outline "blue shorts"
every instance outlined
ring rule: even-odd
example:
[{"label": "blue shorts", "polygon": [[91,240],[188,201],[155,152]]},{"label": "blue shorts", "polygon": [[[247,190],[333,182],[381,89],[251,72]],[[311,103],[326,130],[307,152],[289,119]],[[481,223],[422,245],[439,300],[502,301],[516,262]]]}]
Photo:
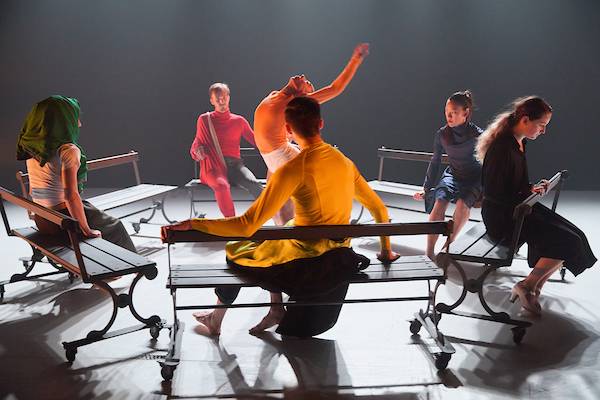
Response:
[{"label": "blue shorts", "polygon": [[470,208],[474,206],[481,197],[482,191],[482,187],[480,181],[468,182],[462,182],[454,178],[454,176],[447,170],[445,170],[438,184],[435,188],[434,196],[435,200],[443,200],[448,202],[455,203],[460,199]]}]

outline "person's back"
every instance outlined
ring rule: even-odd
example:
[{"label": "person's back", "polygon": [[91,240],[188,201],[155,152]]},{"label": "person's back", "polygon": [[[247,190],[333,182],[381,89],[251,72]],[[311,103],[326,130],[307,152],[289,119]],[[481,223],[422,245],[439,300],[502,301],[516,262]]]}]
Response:
[{"label": "person's back", "polygon": [[327,143],[322,142],[310,146],[302,151],[297,157],[282,167],[286,179],[296,179],[299,184],[291,196],[296,209],[295,224],[304,226],[328,224],[345,224],[349,223],[352,207],[352,200],[355,194],[355,181],[359,175],[354,164],[339,151]]}]

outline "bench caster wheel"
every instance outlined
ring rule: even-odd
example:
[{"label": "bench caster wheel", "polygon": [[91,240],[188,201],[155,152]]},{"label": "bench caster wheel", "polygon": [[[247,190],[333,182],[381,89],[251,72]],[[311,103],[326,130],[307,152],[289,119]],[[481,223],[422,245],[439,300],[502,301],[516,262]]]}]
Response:
[{"label": "bench caster wheel", "polygon": [[451,358],[451,355],[446,353],[436,353],[434,356],[434,362],[436,369],[440,371],[446,369],[449,362]]},{"label": "bench caster wheel", "polygon": [[163,365],[161,368],[161,374],[162,378],[166,381],[168,381],[172,380],[174,374],[175,368],[174,366],[167,365]]},{"label": "bench caster wheel", "polygon": [[520,344],[522,341],[526,333],[526,329],[522,327],[514,327],[513,329],[512,327],[513,335],[513,340],[515,344]]},{"label": "bench caster wheel", "polygon": [[562,281],[565,281],[566,272],[566,268],[562,267],[560,270],[560,276]]},{"label": "bench caster wheel", "polygon": [[415,319],[410,322],[410,326],[409,329],[411,333],[415,335],[418,334],[422,326],[421,322],[416,319]]},{"label": "bench caster wheel", "polygon": [[77,348],[67,348],[65,351],[66,357],[68,361],[68,362],[72,363],[75,360],[77,352]]},{"label": "bench caster wheel", "polygon": [[149,331],[152,338],[153,339],[157,339],[160,333],[161,329],[161,327],[155,325],[150,327]]},{"label": "bench caster wheel", "polygon": [[132,222],[132,226],[136,234],[139,233],[140,229],[140,223],[138,222]]}]

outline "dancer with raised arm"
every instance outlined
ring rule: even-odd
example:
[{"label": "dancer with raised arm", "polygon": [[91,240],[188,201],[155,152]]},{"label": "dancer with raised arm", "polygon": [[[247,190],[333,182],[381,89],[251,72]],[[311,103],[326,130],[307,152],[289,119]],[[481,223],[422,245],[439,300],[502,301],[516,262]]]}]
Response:
[{"label": "dancer with raised arm", "polygon": [[[272,176],[262,194],[242,216],[218,220],[194,219],[174,225],[163,227],[163,238],[168,230],[195,230],[218,235],[250,236],[278,211],[290,197],[294,203],[296,211],[295,224],[301,226],[340,224],[349,224],[353,199],[360,201],[371,213],[377,222],[388,222],[387,209],[381,200],[369,186],[352,162],[339,151],[323,141],[320,131],[323,126],[318,102],[308,97],[300,97],[290,101],[285,111],[286,127],[302,150],[296,157],[278,169]],[[265,270],[301,259],[308,259],[320,256],[332,249],[350,246],[350,240],[337,241],[328,239],[316,240],[272,240],[260,242],[242,241],[228,243],[226,247],[227,260],[243,268]],[[217,309],[211,313],[195,314],[196,319],[203,324],[211,335],[218,335],[226,309]],[[251,332],[258,332],[280,323],[285,311],[281,305],[272,307],[267,315]],[[216,290],[219,304],[231,304],[236,298],[239,288],[232,292],[225,288]],[[399,257],[391,250],[389,238],[382,236],[380,259],[388,261]],[[273,300],[281,302],[281,294]]]},{"label": "dancer with raised arm", "polygon": [[[299,154],[300,149],[290,143],[285,126],[284,111],[289,101],[298,96],[306,96],[316,100],[320,105],[336,97],[344,91],[369,52],[369,45],[365,43],[357,45],[347,65],[337,78],[330,84],[316,91],[310,81],[303,75],[291,77],[287,85],[280,90],[271,92],[257,107],[254,118],[254,128],[256,143],[270,174],[274,173],[279,167]],[[282,225],[294,217],[293,206],[288,202],[281,211],[273,218],[278,225]]]}]

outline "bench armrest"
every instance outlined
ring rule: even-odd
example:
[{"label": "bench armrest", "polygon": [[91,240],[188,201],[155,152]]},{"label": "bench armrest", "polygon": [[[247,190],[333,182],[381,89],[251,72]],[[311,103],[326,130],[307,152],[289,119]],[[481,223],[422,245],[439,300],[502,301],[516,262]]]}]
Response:
[{"label": "bench armrest", "polygon": [[[71,217],[47,208],[27,199],[16,195],[12,192],[0,186],[0,197],[4,200],[21,207],[32,213],[50,221],[64,229],[69,230],[76,231],[78,227],[78,222]],[[9,229],[8,225],[6,229]]]},{"label": "bench armrest", "polygon": [[560,184],[562,184],[562,182],[568,175],[568,171],[564,170],[559,172],[558,172],[548,180],[548,186],[547,191],[543,194],[533,193],[529,196],[515,208],[515,218],[518,218],[518,213],[523,212],[522,210],[526,208],[530,208],[536,203],[544,197]]}]

